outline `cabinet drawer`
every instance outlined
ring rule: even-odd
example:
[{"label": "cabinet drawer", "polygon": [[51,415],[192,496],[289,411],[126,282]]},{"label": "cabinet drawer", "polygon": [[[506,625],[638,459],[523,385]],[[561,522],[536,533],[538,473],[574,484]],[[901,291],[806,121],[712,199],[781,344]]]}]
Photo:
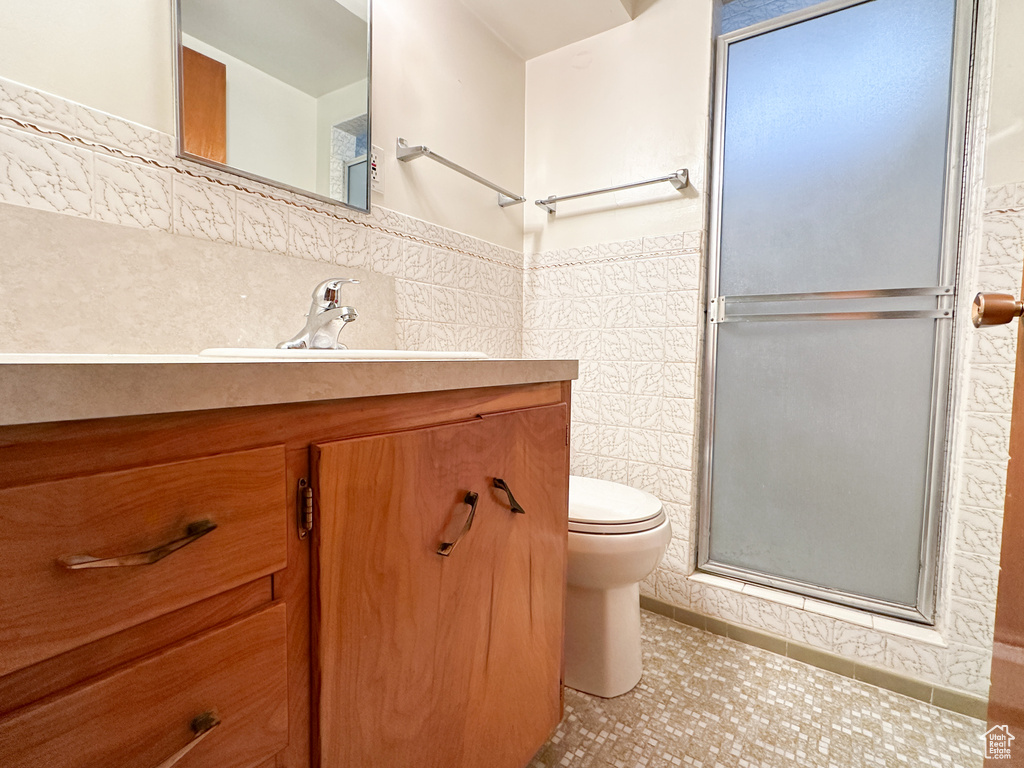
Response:
[{"label": "cabinet drawer", "polygon": [[175,646],[158,655],[129,666],[54,699],[26,709],[0,721],[0,764],[7,768],[156,768],[196,738],[190,723],[203,714],[212,711],[220,722],[176,764],[174,768],[244,768],[259,764],[285,747],[288,739],[286,632],[286,606],[280,604]]},{"label": "cabinet drawer", "polygon": [[[0,615],[0,676],[279,570],[286,566],[287,501],[284,448],[280,446],[0,490]],[[216,528],[152,564],[70,570],[67,565],[84,556],[108,558],[149,551],[185,537],[190,525],[209,521]]]}]

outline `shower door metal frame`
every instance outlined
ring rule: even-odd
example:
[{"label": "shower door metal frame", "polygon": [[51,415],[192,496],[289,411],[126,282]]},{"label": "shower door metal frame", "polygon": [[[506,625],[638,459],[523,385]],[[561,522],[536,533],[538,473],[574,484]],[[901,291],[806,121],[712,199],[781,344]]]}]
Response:
[{"label": "shower door metal frame", "polygon": [[[955,0],[950,100],[947,128],[947,149],[939,281],[936,311],[930,314],[937,323],[933,366],[931,416],[928,443],[929,463],[926,476],[917,600],[913,607],[870,598],[709,560],[717,335],[725,304],[719,294],[719,283],[725,115],[729,45],[736,42],[870,2],[875,0],[831,0],[717,37],[716,43],[708,243],[704,368],[702,377],[697,564],[698,570],[873,612],[934,625],[944,494],[947,481],[946,453],[951,415],[948,405],[953,380],[952,371],[956,298],[959,288],[958,271],[962,234],[962,206],[967,170],[967,130],[977,6],[977,0]],[[821,299],[849,299],[848,291],[813,295]],[[951,297],[944,290],[945,285],[954,287]],[[857,292],[876,295],[886,291]]]}]

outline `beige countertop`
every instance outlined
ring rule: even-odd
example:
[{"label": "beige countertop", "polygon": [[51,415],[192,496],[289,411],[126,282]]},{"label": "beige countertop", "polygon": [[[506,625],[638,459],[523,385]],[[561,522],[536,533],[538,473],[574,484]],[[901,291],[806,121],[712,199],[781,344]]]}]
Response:
[{"label": "beige countertop", "polygon": [[194,355],[126,355],[0,354],[0,426],[301,402],[571,380],[578,377],[577,360],[523,360],[513,359],[453,360],[322,361],[232,360]]}]

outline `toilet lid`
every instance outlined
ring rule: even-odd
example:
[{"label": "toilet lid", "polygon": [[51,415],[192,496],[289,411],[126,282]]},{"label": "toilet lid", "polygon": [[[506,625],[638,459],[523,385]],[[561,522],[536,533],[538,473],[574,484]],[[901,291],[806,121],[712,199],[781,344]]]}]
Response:
[{"label": "toilet lid", "polygon": [[666,520],[661,500],[649,493],[614,482],[576,476],[569,476],[569,531],[608,534],[642,532],[656,527]]}]

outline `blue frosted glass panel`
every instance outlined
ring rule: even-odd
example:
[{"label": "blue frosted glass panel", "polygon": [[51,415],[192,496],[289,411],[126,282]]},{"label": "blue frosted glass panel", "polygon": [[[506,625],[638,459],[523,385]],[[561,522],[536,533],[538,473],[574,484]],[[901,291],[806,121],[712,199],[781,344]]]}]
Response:
[{"label": "blue frosted glass panel", "polygon": [[724,295],[937,285],[939,274],[951,67],[954,0],[874,0],[851,8],[729,44],[722,185],[720,293]]},{"label": "blue frosted glass panel", "polygon": [[710,554],[711,561],[906,605],[915,606],[926,488],[935,320],[815,321],[725,324],[718,328]]}]

